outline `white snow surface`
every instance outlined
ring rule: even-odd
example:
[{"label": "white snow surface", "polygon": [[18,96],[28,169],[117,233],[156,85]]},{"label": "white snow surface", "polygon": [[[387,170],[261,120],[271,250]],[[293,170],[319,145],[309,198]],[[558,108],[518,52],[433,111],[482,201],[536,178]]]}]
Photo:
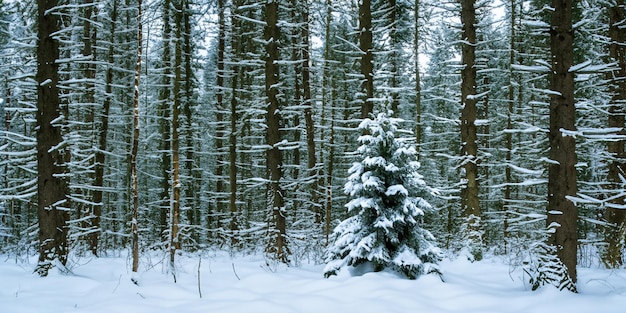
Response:
[{"label": "white snow surface", "polygon": [[[435,275],[426,275],[414,280],[408,280],[388,271],[352,276],[347,269],[328,279],[322,277],[323,265],[304,265],[297,267],[267,265],[262,256],[242,256],[231,258],[225,252],[202,256],[200,275],[201,299],[198,290],[198,263],[200,256],[179,256],[177,260],[178,282],[174,283],[171,275],[164,270],[165,254],[141,258],[141,269],[137,275],[131,275],[128,258],[89,258],[76,259],[71,274],[62,275],[54,268],[47,278],[40,278],[32,273],[36,259],[31,259],[30,264],[18,264],[11,257],[0,255],[0,312],[41,313],[87,312],[92,313],[130,312],[134,313],[211,312],[360,312],[419,312],[438,313],[461,312],[467,313],[516,312],[548,313],[561,312],[575,313],[580,312],[622,313],[625,309],[626,297],[626,270],[608,270],[596,268],[579,268],[578,294],[558,291],[550,286],[533,293],[526,284],[521,269],[508,266],[501,259],[493,258],[473,263],[463,260],[444,260],[440,265],[445,283]],[[132,277],[138,277],[139,286],[130,281]]]}]

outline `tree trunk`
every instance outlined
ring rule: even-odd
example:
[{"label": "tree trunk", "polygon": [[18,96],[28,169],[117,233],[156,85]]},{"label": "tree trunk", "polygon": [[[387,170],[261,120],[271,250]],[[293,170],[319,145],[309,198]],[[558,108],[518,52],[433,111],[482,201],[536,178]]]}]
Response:
[{"label": "tree trunk", "polygon": [[[184,34],[183,32],[184,44],[183,48],[184,56],[184,79],[185,79],[183,100],[185,99],[182,109],[185,117],[185,136],[186,141],[185,166],[189,179],[185,190],[186,207],[188,207],[186,214],[189,224],[195,226],[200,225],[200,199],[198,190],[198,186],[202,184],[200,179],[199,172],[195,170],[197,162],[195,154],[195,133],[193,119],[192,108],[195,103],[194,98],[194,85],[195,77],[192,66],[193,62],[194,46],[192,43],[192,32],[191,19],[192,11],[189,1],[185,1],[183,14]],[[192,228],[190,236],[195,242],[200,242],[200,232]]]},{"label": "tree trunk", "polygon": [[161,236],[164,236],[168,226],[168,221],[167,214],[170,206],[171,188],[171,144],[170,110],[171,100],[171,66],[171,24],[170,13],[171,0],[164,0],[163,5],[163,33],[162,48],[163,52],[162,56],[163,70],[161,81],[162,86],[159,92],[158,112],[159,118],[158,126],[161,136],[159,147],[161,155],[161,182],[160,201],[157,202],[159,219],[159,232]]},{"label": "tree trunk", "polygon": [[462,100],[461,113],[461,154],[463,158],[463,166],[465,183],[461,191],[461,206],[463,214],[466,219],[466,230],[471,252],[475,260],[480,260],[482,256],[482,244],[479,199],[477,160],[477,132],[475,122],[477,117],[476,80],[475,53],[476,41],[476,19],[475,4],[474,0],[461,0],[461,21],[463,26],[462,39],[462,60],[463,68],[461,72],[462,83],[461,88],[461,96]]},{"label": "tree trunk", "polygon": [[371,0],[361,0],[359,3],[359,45],[361,56],[361,60],[360,67],[362,76],[361,93],[362,104],[361,111],[361,118],[364,119],[369,117],[373,112],[373,95],[374,97],[373,68],[372,20],[371,7]]},{"label": "tree trunk", "polygon": [[[229,152],[229,201],[230,223],[229,227],[231,234],[231,248],[233,248],[238,244],[237,232],[239,228],[237,201],[237,192],[238,188],[237,181],[237,134],[238,136],[237,121],[238,93],[237,88],[239,83],[240,69],[240,65],[235,65],[232,70],[233,74],[231,84],[230,117]],[[224,71],[226,35],[226,22],[224,14],[225,6],[223,0],[218,0],[219,27],[218,48],[218,75],[225,75]],[[232,50],[237,57],[241,52],[241,43],[237,36],[231,36],[231,43]],[[238,18],[234,17],[232,19],[233,29],[239,29],[240,23]],[[223,84],[223,77],[217,84]]]},{"label": "tree trunk", "polygon": [[513,181],[512,174],[512,170],[510,165],[512,160],[513,138],[511,130],[513,129],[512,121],[512,117],[514,109],[515,96],[514,79],[513,64],[515,64],[515,59],[516,47],[515,43],[517,39],[515,29],[517,15],[515,10],[517,10],[515,0],[510,0],[510,26],[509,69],[508,94],[507,119],[506,129],[508,130],[505,134],[505,141],[506,153],[505,158],[506,162],[505,169],[505,183],[503,205],[502,210],[504,211],[503,234],[503,243],[504,253],[507,254],[508,244],[509,203],[512,199],[512,187]]},{"label": "tree trunk", "polygon": [[[332,0],[326,0],[325,33],[324,60],[324,65],[322,79],[322,125],[325,129],[324,121],[330,121],[328,139],[322,138],[322,143],[327,147],[326,188],[326,200],[324,204],[325,232],[326,245],[328,246],[331,232],[332,196],[332,192],[333,162],[335,150],[334,143],[334,97],[334,81],[331,76],[333,75],[331,69],[330,61],[331,55],[331,39],[332,7]],[[318,216],[321,223],[322,212]]]},{"label": "tree trunk", "polygon": [[[304,108],[305,126],[307,153],[307,163],[308,175],[311,179],[310,193],[312,206],[311,211],[315,213],[315,222],[320,224],[322,213],[322,205],[319,204],[319,196],[318,192],[319,182],[319,174],[316,168],[317,160],[315,142],[315,127],[313,119],[313,115],[311,89],[310,66],[311,59],[309,52],[310,48],[309,35],[309,8],[310,4],[308,0],[292,0],[292,4],[294,11],[292,18],[294,22],[303,25],[294,31],[292,38],[293,50],[293,61],[302,63],[295,65],[295,81],[296,79],[295,94],[296,102],[301,104]],[[299,164],[299,154],[297,149],[294,153],[295,164]],[[299,135],[294,139],[299,142]],[[301,83],[298,77],[301,76]],[[295,13],[300,13],[300,17]],[[297,174],[293,176],[297,179]]]},{"label": "tree trunk", "polygon": [[131,236],[132,236],[132,271],[136,273],[138,269],[139,249],[138,224],[139,194],[138,189],[137,162],[137,157],[139,142],[139,96],[142,56],[143,26],[142,21],[143,17],[142,4],[142,0],[138,0],[137,7],[138,7],[137,22],[137,59],[135,68],[134,85],[133,110],[133,129],[132,144],[130,158],[131,170],[130,168],[131,177],[132,203]]},{"label": "tree trunk", "polygon": [[576,197],[577,189],[575,140],[573,136],[564,134],[564,131],[575,131],[574,80],[574,73],[569,70],[573,64],[573,35],[572,20],[573,0],[552,0],[552,6],[554,10],[552,15],[550,35],[552,69],[550,74],[551,94],[550,98],[549,157],[551,161],[548,167],[548,192],[547,225],[551,233],[548,243],[556,248],[558,258],[565,265],[573,283],[576,283],[577,233],[577,223],[578,213],[575,204],[566,197]]},{"label": "tree trunk", "polygon": [[[620,0],[613,6],[608,8],[609,20],[609,35],[611,43],[609,47],[609,57],[618,64],[618,69],[612,73],[611,79],[613,79],[611,87],[612,97],[608,120],[608,127],[621,129],[617,135],[625,135],[624,125],[626,112],[624,108],[626,104],[626,31],[621,24],[626,17],[624,9],[625,4],[624,0]],[[614,198],[612,202],[616,208],[607,208],[605,212],[605,220],[614,226],[605,231],[606,250],[602,254],[602,260],[607,268],[620,268],[623,263],[623,251],[626,232],[626,210],[623,209],[625,197]],[[626,163],[625,140],[621,139],[608,142],[608,151],[613,158],[608,170],[608,179],[611,184],[611,188],[619,190],[624,188],[620,175],[626,178]]]},{"label": "tree trunk", "polygon": [[270,229],[270,244],[267,251],[274,255],[275,259],[282,262],[288,262],[288,254],[286,244],[286,223],[285,219],[284,194],[281,187],[282,173],[282,153],[279,146],[282,139],[280,131],[281,123],[280,110],[281,106],[278,98],[279,68],[277,63],[279,59],[279,52],[278,45],[280,37],[280,31],[278,27],[278,2],[270,1],[265,4],[265,20],[267,24],[265,29],[266,51],[267,55],[265,65],[265,88],[267,99],[267,105],[266,122],[267,126],[266,135],[266,140],[269,147],[267,151],[267,168],[269,181],[268,186],[268,206],[271,210],[272,218]]},{"label": "tree trunk", "polygon": [[[95,123],[95,108],[96,104],[95,97],[95,89],[94,82],[96,78],[96,52],[92,45],[97,45],[96,38],[96,29],[92,29],[92,25],[97,17],[97,12],[94,13],[93,0],[85,0],[83,31],[83,49],[82,54],[86,57],[91,57],[91,61],[84,65],[85,86],[84,103],[91,105],[86,123],[93,125],[93,131],[98,127]],[[89,249],[95,257],[97,255],[100,230],[101,208],[102,204],[94,202],[89,205],[85,204],[86,209],[84,213],[86,218],[84,228],[89,232],[86,239]],[[95,171],[89,176],[90,180],[95,182]],[[91,162],[95,169],[97,159],[94,157]],[[96,135],[94,131],[91,135],[94,140]]]},{"label": "tree trunk", "polygon": [[180,178],[180,150],[180,142],[179,138],[180,124],[179,120],[181,103],[182,59],[182,27],[183,4],[182,2],[186,0],[180,0],[175,3],[175,47],[174,70],[173,99],[172,118],[171,122],[172,134],[172,152],[172,190],[170,212],[170,238],[169,242],[170,264],[170,268],[176,283],[176,275],[174,265],[176,250],[180,249],[179,231],[180,211],[180,191],[181,187]]},{"label": "tree trunk", "polygon": [[67,235],[70,205],[66,192],[66,182],[64,176],[63,140],[59,123],[60,112],[58,60],[59,56],[59,41],[52,36],[60,31],[59,14],[49,12],[56,9],[58,4],[57,0],[38,0],[38,23],[37,68],[36,79],[38,83],[37,88],[37,158],[38,180],[37,190],[38,204],[39,238],[39,257],[36,271],[41,276],[47,276],[49,269],[54,266],[53,262],[57,260],[63,265],[67,263],[68,247]]},{"label": "tree trunk", "polygon": [[401,48],[398,43],[399,42],[398,29],[397,30],[398,24],[398,8],[395,0],[387,0],[390,9],[389,16],[389,37],[391,49],[390,54],[390,70],[391,74],[390,83],[391,91],[390,89],[391,99],[390,108],[393,112],[395,116],[399,116],[399,103],[398,78],[399,76],[398,55]]},{"label": "tree trunk", "polygon": [[420,0],[415,0],[414,7],[414,24],[415,29],[414,38],[414,52],[415,62],[414,66],[415,68],[415,95],[416,117],[416,149],[418,161],[420,160],[421,155],[422,133],[421,117],[422,113],[421,98],[421,79],[420,75],[419,52],[419,45],[421,41],[420,36],[419,11],[420,13]]}]

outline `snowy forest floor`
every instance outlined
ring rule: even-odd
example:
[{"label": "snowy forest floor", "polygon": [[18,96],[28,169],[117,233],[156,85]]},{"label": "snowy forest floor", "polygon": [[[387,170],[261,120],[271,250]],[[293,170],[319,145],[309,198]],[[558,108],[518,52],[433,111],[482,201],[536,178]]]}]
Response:
[{"label": "snowy forest floor", "polygon": [[441,265],[445,282],[431,274],[412,281],[400,277],[390,272],[368,273],[361,276],[352,276],[346,271],[325,280],[322,275],[323,265],[303,265],[298,267],[268,266],[262,256],[240,256],[232,258],[225,253],[218,253],[211,256],[203,256],[198,270],[200,256],[178,256],[177,261],[177,283],[165,270],[165,255],[144,256],[137,276],[138,286],[131,281],[130,261],[127,257],[77,258],[70,274],[61,274],[55,269],[44,280],[33,273],[35,258],[30,259],[30,264],[15,261],[15,257],[0,255],[0,312],[12,313],[115,312],[149,313],[226,312],[359,312],[423,312],[430,313],[461,312],[465,313],[514,312],[569,312],[626,313],[626,270],[607,270],[599,268],[579,268],[579,294],[559,292],[552,288],[544,288],[536,292],[530,291],[521,268],[513,268],[497,257],[473,263],[462,260],[444,260]]}]

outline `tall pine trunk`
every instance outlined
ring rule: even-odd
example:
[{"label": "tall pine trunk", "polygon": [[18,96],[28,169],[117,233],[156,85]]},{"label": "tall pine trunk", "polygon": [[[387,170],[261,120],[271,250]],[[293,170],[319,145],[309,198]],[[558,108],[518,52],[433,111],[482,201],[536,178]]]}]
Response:
[{"label": "tall pine trunk", "polygon": [[[239,131],[237,128],[237,109],[239,104],[238,99],[239,93],[237,89],[240,79],[241,66],[235,64],[232,69],[230,109],[229,159],[229,201],[230,223],[229,227],[231,234],[231,248],[235,248],[239,240],[236,233],[239,229],[237,199],[238,188],[237,181],[237,138]],[[224,87],[223,77],[225,74],[224,68],[225,58],[226,34],[225,5],[223,0],[218,0],[219,35],[218,40],[218,86]],[[231,36],[231,45],[234,55],[239,56],[241,53],[241,42],[237,36]],[[240,20],[236,17],[232,17],[233,34],[240,29]]]},{"label": "tall pine trunk", "polygon": [[361,55],[360,64],[360,68],[362,77],[361,90],[362,105],[361,110],[361,118],[368,118],[373,112],[374,80],[373,82],[373,46],[371,2],[371,0],[361,0],[359,3],[359,46]]},{"label": "tall pine trunk", "polygon": [[176,250],[180,248],[179,232],[180,212],[180,192],[181,188],[180,177],[180,140],[179,135],[180,127],[181,89],[182,73],[181,69],[182,63],[182,31],[183,0],[179,0],[175,5],[175,46],[174,69],[173,102],[171,126],[172,130],[172,143],[171,147],[172,161],[172,191],[170,209],[170,233],[169,242],[170,264],[170,269],[176,283],[176,274],[174,265]]},{"label": "tall pine trunk", "polygon": [[[325,29],[324,64],[322,76],[322,127],[326,128],[324,121],[330,121],[328,138],[323,136],[327,133],[323,131],[321,141],[327,150],[326,184],[326,192],[324,204],[325,240],[326,245],[329,245],[332,217],[332,187],[333,169],[334,165],[333,161],[335,152],[334,139],[334,100],[334,80],[332,79],[331,50],[331,39],[332,7],[332,0],[326,0],[325,25]],[[320,223],[322,217],[320,211]]]},{"label": "tall pine trunk", "polygon": [[139,204],[138,179],[137,170],[137,158],[139,143],[139,107],[141,67],[143,50],[142,49],[143,25],[142,21],[143,17],[142,4],[142,0],[138,0],[137,6],[138,10],[137,17],[137,58],[135,67],[134,84],[133,109],[133,127],[132,142],[130,158],[130,166],[132,198],[131,241],[132,247],[132,272],[138,272],[139,256],[138,216]]},{"label": "tall pine trunk", "polygon": [[475,123],[477,116],[476,81],[476,61],[475,52],[477,40],[476,33],[476,13],[474,0],[461,0],[461,21],[463,26],[462,39],[462,65],[461,76],[462,80],[461,89],[461,154],[463,158],[464,184],[461,190],[461,204],[462,212],[466,220],[466,234],[470,251],[474,260],[480,260],[482,256],[482,240],[480,216],[478,177],[477,158],[478,151],[477,138],[477,131]]},{"label": "tall pine trunk", "polygon": [[270,233],[270,243],[268,247],[268,253],[272,254],[275,259],[282,262],[288,262],[288,252],[286,242],[286,227],[284,194],[281,186],[283,161],[282,160],[282,153],[279,146],[282,139],[280,131],[281,126],[280,103],[278,86],[279,82],[279,48],[280,31],[278,25],[278,12],[279,6],[276,1],[268,1],[265,6],[265,20],[266,24],[265,33],[266,46],[265,77],[265,87],[267,107],[266,118],[267,129],[266,134],[266,141],[269,147],[267,151],[268,193],[267,204],[271,214]]},{"label": "tall pine trunk", "polygon": [[573,0],[552,0],[553,9],[550,32],[551,60],[550,84],[551,88],[550,103],[549,149],[548,185],[547,226],[551,233],[547,243],[556,248],[557,257],[564,264],[573,283],[576,284],[577,244],[577,224],[578,213],[576,205],[566,197],[575,197],[577,192],[577,182],[575,165],[577,161],[574,136],[563,133],[568,131],[575,132],[574,73],[569,70],[573,64],[573,41],[574,37],[572,21]]},{"label": "tall pine trunk", "polygon": [[[507,131],[505,135],[505,147],[506,151],[505,158],[507,164],[511,164],[512,159],[513,139],[513,135],[511,131],[513,128],[512,121],[512,117],[514,109],[515,94],[514,79],[513,64],[515,64],[516,42],[517,41],[515,28],[517,16],[516,0],[510,0],[510,26],[509,59],[508,103],[507,108],[507,121],[506,127]],[[509,203],[512,199],[512,189],[513,179],[511,166],[506,165],[505,168],[505,181],[503,205],[502,210],[504,211],[503,234],[503,242],[504,252],[507,253],[508,246],[509,226],[508,212],[509,210]]]},{"label": "tall pine trunk", "polygon": [[391,74],[390,81],[390,87],[391,101],[390,108],[396,116],[399,116],[399,90],[398,92],[399,85],[398,80],[400,76],[399,71],[399,52],[401,48],[399,44],[398,23],[399,14],[403,14],[398,9],[396,0],[387,0],[390,9],[389,14],[389,37],[391,50],[389,55],[390,69]]},{"label": "tall pine trunk", "polygon": [[159,92],[158,107],[157,111],[159,116],[158,128],[161,135],[161,139],[159,143],[159,147],[161,155],[161,180],[160,201],[158,202],[160,235],[164,236],[167,229],[168,222],[167,215],[170,206],[171,190],[171,182],[170,178],[171,168],[171,126],[170,122],[171,88],[172,71],[171,56],[171,21],[170,0],[164,0],[163,5],[163,35],[162,60],[163,72],[161,80],[162,87]]},{"label": "tall pine trunk", "polygon": [[[618,64],[618,69],[611,73],[613,79],[611,89],[612,94],[611,105],[609,109],[608,127],[621,129],[618,134],[623,136],[626,132],[624,128],[626,110],[623,108],[626,104],[626,31],[622,24],[626,16],[624,9],[626,4],[624,0],[619,0],[613,6],[608,8],[609,20],[609,37],[611,41],[609,48],[609,57]],[[605,219],[614,226],[606,230],[605,237],[606,249],[602,255],[602,260],[607,268],[619,268],[623,263],[623,251],[626,232],[626,210],[619,208],[624,206],[625,197],[615,197],[612,202],[617,208],[606,208]],[[609,166],[608,179],[614,189],[624,189],[620,176],[626,177],[626,164],[625,139],[620,139],[608,142],[608,151],[612,157],[612,161]]]},{"label": "tall pine trunk", "polygon": [[59,3],[55,0],[38,0],[38,21],[37,68],[36,78],[37,82],[37,159],[38,179],[37,184],[39,235],[39,258],[36,271],[41,276],[47,276],[49,269],[54,266],[53,262],[58,261],[62,265],[66,265],[68,252],[68,225],[70,205],[66,192],[67,185],[64,176],[64,162],[61,127],[58,120],[60,116],[59,79],[58,67],[59,51],[59,41],[54,37],[60,30],[60,24],[59,15],[54,12]]},{"label": "tall pine trunk", "polygon": [[[92,125],[93,132],[90,134],[94,140],[97,140],[96,136],[95,109],[96,104],[95,97],[95,90],[96,68],[97,54],[93,46],[97,44],[96,39],[96,28],[92,28],[92,24],[96,23],[97,13],[94,9],[93,0],[85,0],[86,5],[83,12],[84,19],[83,26],[83,56],[90,57],[90,62],[85,63],[83,68],[85,80],[85,86],[84,103],[91,105],[87,118],[86,123]],[[84,227],[88,232],[86,239],[89,249],[95,257],[97,255],[100,230],[101,211],[102,203],[94,203],[85,206],[85,223]],[[95,170],[89,177],[91,181],[95,182]],[[95,157],[91,160],[94,169],[97,161]]]},{"label": "tall pine trunk", "polygon": [[415,71],[415,97],[416,119],[416,128],[415,132],[416,138],[416,143],[415,147],[417,154],[418,162],[420,159],[421,154],[422,136],[422,120],[421,89],[420,64],[419,61],[419,51],[420,53],[419,45],[421,41],[420,32],[419,18],[420,6],[420,0],[415,0],[414,5],[414,28],[415,26],[414,35],[414,51],[415,65],[414,63]]},{"label": "tall pine trunk", "polygon": [[[194,137],[195,133],[192,110],[195,103],[194,98],[194,86],[195,76],[193,72],[193,67],[194,45],[192,38],[192,16],[193,12],[189,1],[185,1],[183,11],[183,20],[184,30],[183,34],[184,74],[183,99],[185,100],[181,109],[185,117],[184,137],[185,139],[185,168],[188,178],[187,183],[184,189],[185,191],[186,214],[189,225],[196,226],[200,224],[200,201],[198,185],[201,185],[199,171],[196,171],[197,158],[195,154],[196,146]],[[194,228],[190,229],[190,236],[194,242],[199,242],[201,233]]]}]

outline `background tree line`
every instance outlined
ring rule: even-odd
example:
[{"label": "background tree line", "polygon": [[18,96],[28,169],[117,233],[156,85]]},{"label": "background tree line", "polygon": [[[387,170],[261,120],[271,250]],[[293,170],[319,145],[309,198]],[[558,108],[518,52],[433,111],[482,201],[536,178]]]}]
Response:
[{"label": "background tree line", "polygon": [[610,268],[622,267],[626,230],[624,204],[624,106],[626,102],[626,38],[624,1],[439,1],[367,0],[355,1],[139,0],[40,0],[36,2],[1,0],[0,5],[0,93],[6,121],[1,126],[0,145],[0,239],[2,251],[20,258],[38,252],[42,276],[57,261],[65,265],[69,252],[76,255],[110,255],[134,245],[139,251],[168,250],[172,274],[177,250],[227,249],[233,253],[264,251],[269,260],[292,263],[321,259],[331,229],[347,216],[343,185],[354,156],[360,120],[387,110],[407,121],[403,128],[411,131],[426,182],[438,191],[427,200],[438,210],[425,220],[445,251],[479,261],[485,254],[505,255],[517,264],[525,263],[535,283],[575,289],[576,265],[600,262]]}]

